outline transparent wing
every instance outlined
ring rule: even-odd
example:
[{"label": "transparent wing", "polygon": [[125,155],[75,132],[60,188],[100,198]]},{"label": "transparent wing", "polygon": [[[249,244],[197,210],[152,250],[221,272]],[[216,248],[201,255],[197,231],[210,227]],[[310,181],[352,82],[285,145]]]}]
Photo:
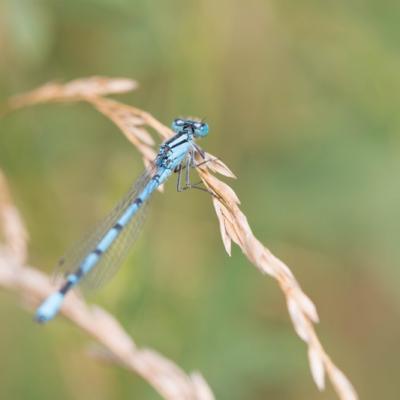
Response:
[{"label": "transparent wing", "polygon": [[[132,186],[128,192],[110,213],[76,244],[60,259],[54,271],[53,279],[57,281],[69,274],[75,272],[84,259],[90,252],[94,250],[99,242],[110,229],[114,226],[126,209],[137,197],[150,180],[154,173],[155,167],[151,166],[146,171]],[[114,276],[124,257],[137,237],[144,219],[147,201],[145,201],[130,222],[126,225],[112,244],[103,254],[93,270],[83,277],[80,283],[86,289],[95,289],[101,286]]]},{"label": "transparent wing", "polygon": [[106,252],[102,254],[102,256],[96,265],[81,281],[81,286],[86,290],[94,290],[101,287],[108,282],[115,274],[118,270],[131,247],[136,240],[140,232],[146,213],[147,203],[149,202],[146,201],[131,220],[124,228],[119,235]]}]

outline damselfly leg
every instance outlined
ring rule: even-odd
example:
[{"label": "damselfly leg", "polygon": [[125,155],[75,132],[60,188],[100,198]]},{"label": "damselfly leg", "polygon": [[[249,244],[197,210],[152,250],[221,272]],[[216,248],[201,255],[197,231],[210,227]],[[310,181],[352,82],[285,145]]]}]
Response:
[{"label": "damselfly leg", "polygon": [[[208,189],[202,186],[204,182],[200,181],[196,183],[191,183],[190,170],[214,160],[215,159],[208,159],[196,164],[194,157],[194,153],[190,152],[187,157],[184,163],[182,163],[176,168],[174,172],[178,173],[176,188],[178,192],[182,192],[191,189],[195,189],[203,191],[208,193],[215,197],[214,193]],[[185,168],[185,184],[186,185],[182,186],[182,172]]]}]

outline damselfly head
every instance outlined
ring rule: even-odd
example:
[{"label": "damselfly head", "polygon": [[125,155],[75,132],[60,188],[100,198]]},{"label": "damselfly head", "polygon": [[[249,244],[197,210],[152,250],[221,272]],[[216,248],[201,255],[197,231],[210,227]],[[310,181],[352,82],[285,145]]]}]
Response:
[{"label": "damselfly head", "polygon": [[196,137],[204,137],[208,135],[209,129],[208,124],[204,122],[189,119],[185,119],[177,118],[172,122],[172,128],[176,133],[180,133],[186,131],[190,131]]}]

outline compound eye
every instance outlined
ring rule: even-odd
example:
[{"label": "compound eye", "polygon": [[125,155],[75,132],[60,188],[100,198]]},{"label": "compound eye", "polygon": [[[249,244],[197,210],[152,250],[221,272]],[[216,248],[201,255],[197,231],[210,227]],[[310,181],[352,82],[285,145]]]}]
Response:
[{"label": "compound eye", "polygon": [[179,133],[183,130],[185,125],[185,121],[183,119],[177,118],[178,119],[174,119],[172,124],[171,126],[174,132]]},{"label": "compound eye", "polygon": [[178,118],[179,119],[176,119],[174,120],[174,124],[177,126],[181,126],[185,123],[184,122],[183,120]]},{"label": "compound eye", "polygon": [[199,123],[199,127],[197,128],[196,126],[196,137],[203,137],[207,136],[208,132],[209,132],[209,128],[207,123]]}]

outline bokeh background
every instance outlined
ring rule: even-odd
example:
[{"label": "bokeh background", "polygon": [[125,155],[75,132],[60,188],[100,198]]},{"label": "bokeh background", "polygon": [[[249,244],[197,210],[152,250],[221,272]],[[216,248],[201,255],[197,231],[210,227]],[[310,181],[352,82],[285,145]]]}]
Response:
[{"label": "bokeh background", "polygon": [[[149,111],[166,124],[177,115],[196,115],[207,119],[212,133],[201,145],[224,160],[239,177],[233,184],[257,237],[292,268],[302,286],[317,305],[322,321],[317,330],[328,352],[351,379],[363,399],[398,399],[399,320],[400,144],[400,92],[399,3],[395,1],[331,2],[275,0],[219,1],[72,0],[68,1],[0,0],[0,100],[53,80],[66,80],[92,75],[123,76],[139,80],[140,90],[118,98]],[[336,399],[331,387],[320,395],[311,380],[304,344],[295,336],[281,294],[274,281],[259,274],[235,247],[231,259],[224,252],[210,198],[198,191],[177,194],[171,181],[163,195],[156,194],[142,235],[117,277],[92,299],[117,316],[139,345],[151,347],[179,363],[186,371],[200,370],[219,399]],[[0,166],[8,176],[17,203],[30,230],[30,263],[50,272],[63,251],[111,208],[143,168],[138,154],[111,123],[85,104],[50,105],[24,109],[0,119]],[[96,363],[84,353],[89,339],[61,317],[44,328],[32,323],[32,315],[17,305],[15,295],[0,291],[0,399],[159,399],[149,384],[120,368]]]}]

